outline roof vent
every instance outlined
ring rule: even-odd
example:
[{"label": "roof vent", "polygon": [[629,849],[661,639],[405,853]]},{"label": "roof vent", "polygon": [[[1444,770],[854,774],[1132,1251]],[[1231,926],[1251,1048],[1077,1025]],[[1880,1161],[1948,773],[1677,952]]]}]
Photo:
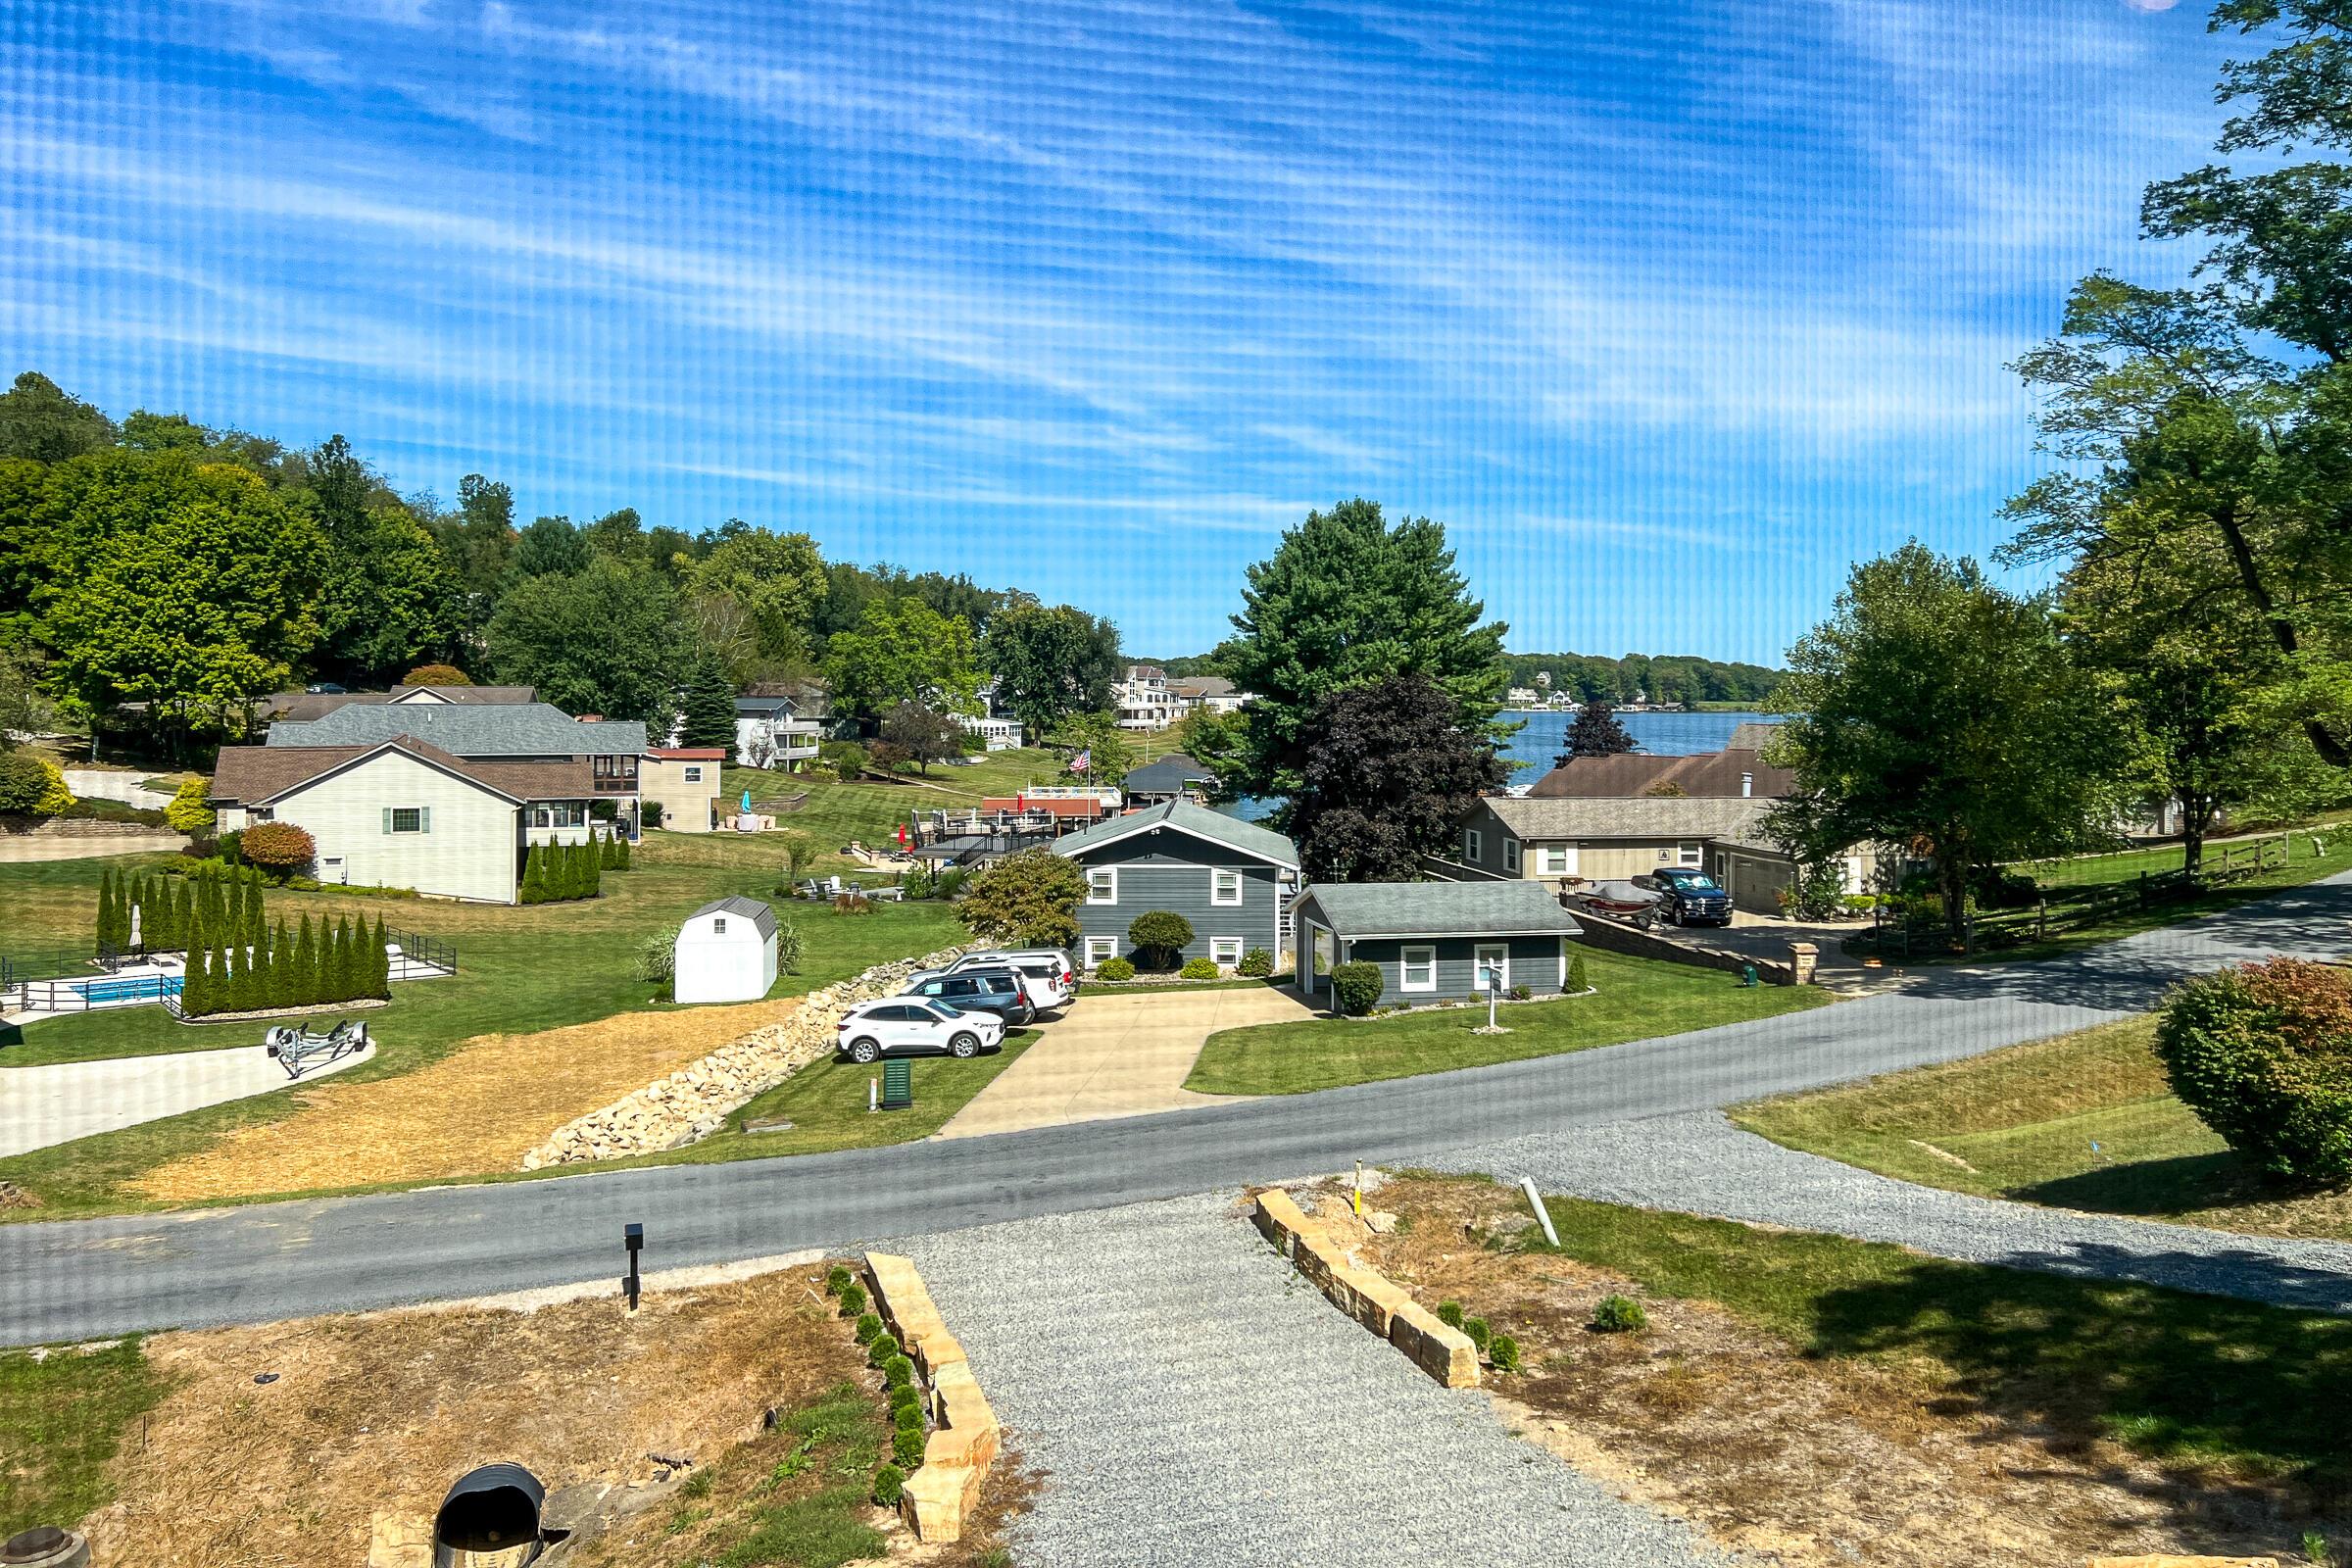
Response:
[{"label": "roof vent", "polygon": [[1743,771],[1740,775],[1740,794],[1742,798],[1752,797],[1753,776],[1752,772]]}]

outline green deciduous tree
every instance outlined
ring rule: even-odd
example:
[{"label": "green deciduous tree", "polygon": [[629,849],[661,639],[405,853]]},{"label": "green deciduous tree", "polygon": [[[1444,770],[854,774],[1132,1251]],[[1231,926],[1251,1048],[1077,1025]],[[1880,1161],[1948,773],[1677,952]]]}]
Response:
[{"label": "green deciduous tree", "polygon": [[901,703],[883,715],[879,729],[881,743],[894,746],[925,775],[930,765],[963,754],[964,731],[954,716],[918,703]]},{"label": "green deciduous tree", "polygon": [[825,565],[812,539],[805,533],[778,533],[750,528],[719,543],[686,574],[686,592],[695,600],[723,600],[738,608],[747,623],[759,660],[775,668],[805,662],[809,655],[811,623],[828,586]]},{"label": "green deciduous tree", "polygon": [[1791,650],[1790,671],[1773,706],[1791,715],[1775,740],[1773,755],[1795,772],[1794,790],[1768,816],[1768,828],[1806,864],[1839,855],[1858,843],[1884,843],[1933,860],[1952,928],[1960,930],[1973,874],[2001,861],[2071,853],[2113,836],[2117,742],[2109,711],[2093,679],[2071,659],[2045,603],[2012,596],[1988,584],[1974,562],[1941,559],[1916,543],[1854,569],[1833,614]]},{"label": "green deciduous tree", "polygon": [[487,631],[489,657],[501,680],[537,686],[541,699],[572,712],[656,722],[670,710],[682,658],[674,596],[665,582],[645,568],[599,557],[576,574],[529,576],[507,594]]},{"label": "green deciduous tree", "polygon": [[1031,736],[1040,735],[1076,713],[1107,710],[1111,704],[1111,686],[1121,673],[1118,631],[1111,622],[1069,606],[1020,605],[1001,612],[991,620],[980,649],[981,663],[998,681],[998,703],[1022,722]]},{"label": "green deciduous tree", "polygon": [[2352,1185],[2352,983],[2333,966],[2289,959],[2277,959],[2198,978],[2170,997],[2158,1024],[2154,1045],[2176,1095],[2234,1149],[2274,1177],[2308,1187]]},{"label": "green deciduous tree", "polygon": [[1009,856],[972,877],[956,909],[957,917],[982,940],[1018,946],[1074,947],[1080,935],[1074,910],[1086,892],[1084,875],[1076,862],[1042,846]]},{"label": "green deciduous tree", "polygon": [[1357,498],[1317,514],[1284,535],[1273,557],[1250,568],[1243,612],[1233,617],[1237,634],[1218,653],[1229,677],[1257,699],[1244,713],[1249,741],[1234,785],[1250,793],[1287,795],[1297,788],[1305,760],[1304,731],[1318,706],[1331,694],[1403,673],[1421,673],[1453,700],[1462,729],[1481,738],[1499,739],[1494,722],[1508,681],[1501,655],[1502,623],[1482,623],[1483,607],[1456,568],[1442,526],[1421,517],[1388,526],[1377,504]]},{"label": "green deciduous tree", "polygon": [[1487,738],[1463,728],[1460,704],[1426,677],[1413,672],[1330,694],[1317,708],[1300,735],[1304,760],[1289,812],[1290,829],[1310,881],[1406,881],[1420,877],[1423,858],[1453,853],[1462,820],[1482,793],[1505,782],[1508,770]]},{"label": "green deciduous tree", "polygon": [[29,369],[17,376],[10,390],[0,396],[0,456],[52,464],[113,446],[117,439],[117,427],[97,407],[69,395],[47,377]]},{"label": "green deciduous tree", "polygon": [[1138,955],[1140,968],[1155,971],[1175,970],[1181,960],[1181,951],[1195,940],[1194,927],[1181,913],[1165,910],[1152,910],[1138,915],[1129,925],[1127,936]]},{"label": "green deciduous tree", "polygon": [[974,710],[978,683],[971,623],[960,616],[943,616],[918,597],[906,596],[868,604],[856,628],[835,634],[829,642],[825,667],[833,708],[838,711],[875,719],[902,702],[919,704],[957,713]]}]

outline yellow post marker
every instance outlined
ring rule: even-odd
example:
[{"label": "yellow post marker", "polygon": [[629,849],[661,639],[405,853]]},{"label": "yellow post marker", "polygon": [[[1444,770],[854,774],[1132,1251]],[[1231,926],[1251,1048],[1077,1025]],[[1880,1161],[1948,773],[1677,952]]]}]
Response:
[{"label": "yellow post marker", "polygon": [[1361,1162],[1359,1158],[1354,1163],[1353,1188],[1351,1194],[1351,1204],[1354,1215],[1360,1219],[1362,1214],[1361,1198]]}]

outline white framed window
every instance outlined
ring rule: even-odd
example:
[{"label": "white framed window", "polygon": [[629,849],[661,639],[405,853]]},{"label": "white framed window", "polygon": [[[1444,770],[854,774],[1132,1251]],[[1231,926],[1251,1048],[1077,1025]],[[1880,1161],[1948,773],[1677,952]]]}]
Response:
[{"label": "white framed window", "polygon": [[1211,939],[1211,958],[1218,964],[1228,966],[1238,964],[1242,956],[1243,949],[1242,939],[1237,937],[1221,937]]},{"label": "white framed window", "polygon": [[1236,870],[1213,869],[1212,875],[1211,904],[1218,906],[1239,906],[1244,901],[1242,872]]},{"label": "white framed window", "polygon": [[1509,950],[1506,944],[1481,944],[1474,951],[1474,984],[1477,991],[1483,994],[1492,988],[1507,991],[1510,985],[1509,970]]},{"label": "white framed window", "polygon": [[1542,874],[1547,876],[1565,876],[1574,874],[1574,857],[1571,848],[1566,846],[1545,846],[1539,851],[1539,868]]},{"label": "white framed window", "polygon": [[1476,864],[1483,859],[1483,836],[1480,830],[1473,828],[1465,828],[1463,835],[1463,853],[1465,861]]},{"label": "white framed window", "polygon": [[1087,903],[1093,905],[1115,905],[1118,901],[1118,873],[1116,867],[1095,867],[1087,870]]},{"label": "white framed window", "polygon": [[1407,993],[1431,993],[1437,990],[1437,962],[1435,946],[1406,946],[1400,950],[1399,991]]},{"label": "white framed window", "polygon": [[700,764],[687,764],[683,770],[684,783],[699,783],[703,781],[704,771]]},{"label": "white framed window", "polygon": [[1102,963],[1116,956],[1116,939],[1108,937],[1088,937],[1086,941],[1086,961],[1089,968],[1099,968]]},{"label": "white framed window", "polygon": [[722,916],[714,916],[712,922],[712,931],[714,935],[723,935],[727,928],[726,918]]},{"label": "white framed window", "polygon": [[430,832],[430,808],[389,808],[384,810],[383,831],[388,834],[421,834]]},{"label": "white framed window", "polygon": [[1677,862],[1682,865],[1695,867],[1703,864],[1703,846],[1697,843],[1684,843],[1677,846]]},{"label": "white framed window", "polygon": [[1515,874],[1521,870],[1521,847],[1518,840],[1506,837],[1502,842],[1503,862],[1506,871]]}]

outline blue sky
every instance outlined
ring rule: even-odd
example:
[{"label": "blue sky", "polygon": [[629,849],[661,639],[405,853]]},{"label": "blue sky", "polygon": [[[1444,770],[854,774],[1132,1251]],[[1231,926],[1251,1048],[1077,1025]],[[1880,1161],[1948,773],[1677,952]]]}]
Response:
[{"label": "blue sky", "polygon": [[2210,158],[2216,62],[2251,45],[2208,37],[2194,0],[1783,0],[1759,4],[985,3],[537,5],[520,0],[52,0],[7,8],[0,76],[0,334],[13,369],[31,365],[118,414],[142,405],[308,443],[341,430],[402,488],[452,497],[468,470],[512,482],[522,514],[638,510],[691,530],[733,516],[814,533],[829,556],[963,571],[1112,614],[1136,653],[1195,652],[1223,634],[1247,565],[1308,508],[1355,493],[1443,520],[1514,649],[1695,653],[1769,661],[1826,610],[1849,564],[1910,537],[1981,554],[2003,538],[1996,506],[2036,470],[2027,399],[2003,365],[2053,328],[2066,286],[2098,266],[2163,280],[2180,258],[2134,237],[2140,186]]}]

